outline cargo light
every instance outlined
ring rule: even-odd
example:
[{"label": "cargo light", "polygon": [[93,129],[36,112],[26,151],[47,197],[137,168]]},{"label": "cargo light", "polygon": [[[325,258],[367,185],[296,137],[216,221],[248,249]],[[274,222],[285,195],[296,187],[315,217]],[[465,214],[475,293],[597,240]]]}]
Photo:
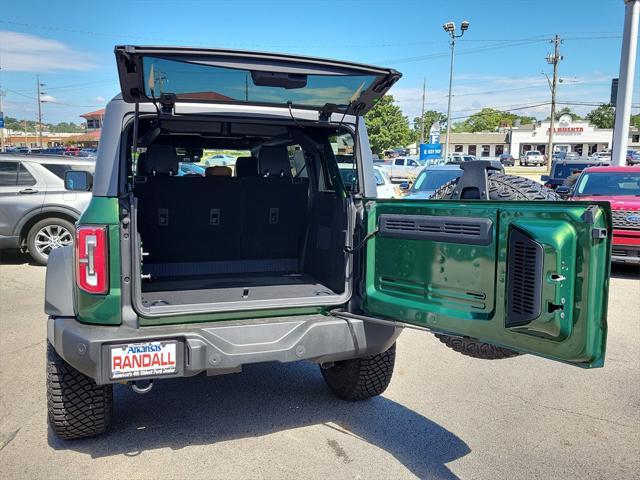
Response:
[{"label": "cargo light", "polygon": [[108,262],[107,229],[105,226],[83,226],[77,228],[76,235],[75,255],[76,257],[76,281],[79,288],[84,291],[93,294],[103,294],[107,293],[109,287],[108,276]]}]

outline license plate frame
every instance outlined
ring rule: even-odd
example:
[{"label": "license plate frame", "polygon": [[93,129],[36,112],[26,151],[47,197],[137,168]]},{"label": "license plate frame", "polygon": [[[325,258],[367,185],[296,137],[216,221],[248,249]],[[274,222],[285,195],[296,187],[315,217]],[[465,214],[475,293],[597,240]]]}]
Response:
[{"label": "license plate frame", "polygon": [[153,377],[175,376],[181,372],[181,366],[178,360],[181,350],[179,342],[175,340],[149,340],[151,341],[135,342],[111,345],[107,349],[109,379],[113,381],[130,380]]}]

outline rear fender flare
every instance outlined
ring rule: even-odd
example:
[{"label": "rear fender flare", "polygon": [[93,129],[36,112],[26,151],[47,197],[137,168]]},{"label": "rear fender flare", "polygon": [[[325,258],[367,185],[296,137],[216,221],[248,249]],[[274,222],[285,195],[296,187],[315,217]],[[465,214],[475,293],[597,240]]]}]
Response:
[{"label": "rear fender flare", "polygon": [[56,217],[56,216],[70,219],[74,224],[80,217],[80,212],[72,208],[64,206],[54,206],[52,207],[45,207],[34,209],[23,216],[14,229],[14,235],[19,236],[23,239],[27,236],[28,232],[25,228],[28,225],[36,222],[32,220],[38,219],[35,221],[50,217]]},{"label": "rear fender flare", "polygon": [[51,316],[63,316],[70,317],[74,316],[74,277],[73,273],[74,261],[74,250],[72,246],[66,246],[52,250],[49,256],[46,273],[45,290],[45,313]]}]

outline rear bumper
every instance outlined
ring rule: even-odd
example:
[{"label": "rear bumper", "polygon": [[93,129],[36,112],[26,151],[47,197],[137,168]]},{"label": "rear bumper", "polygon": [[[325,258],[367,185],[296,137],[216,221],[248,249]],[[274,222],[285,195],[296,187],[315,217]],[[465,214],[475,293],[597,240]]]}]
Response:
[{"label": "rear bumper", "polygon": [[[183,377],[192,376],[204,371],[208,374],[219,374],[237,371],[245,364],[268,362],[289,362],[299,360],[308,360],[319,363],[341,360],[379,353],[387,350],[395,341],[401,330],[393,327],[331,317],[311,316],[303,316],[260,320],[249,320],[149,327],[134,329],[124,326],[99,326],[82,324],[72,317],[49,317],[47,337],[57,352],[65,361],[100,384],[115,383],[119,380],[110,379],[110,346],[153,341],[177,341],[177,372],[160,378]],[[136,380],[156,377],[140,376]]]}]

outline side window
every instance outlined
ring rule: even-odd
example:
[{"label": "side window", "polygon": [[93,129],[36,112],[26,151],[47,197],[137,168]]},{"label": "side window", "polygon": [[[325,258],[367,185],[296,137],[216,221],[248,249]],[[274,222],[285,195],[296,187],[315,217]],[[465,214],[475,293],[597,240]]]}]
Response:
[{"label": "side window", "polygon": [[22,163],[19,165],[17,185],[22,186],[30,186],[35,185],[36,181],[34,177],[33,177]]},{"label": "side window", "polygon": [[[358,179],[357,168],[355,162],[354,150],[355,146],[354,138],[351,133],[345,133],[338,135],[333,135],[329,137],[329,141],[333,155],[335,159],[342,182],[346,190],[350,192],[354,192],[358,191]],[[326,191],[335,190],[330,174],[323,167],[323,176],[320,187]]]},{"label": "side window", "polygon": [[10,162],[2,161],[0,164],[0,186],[13,186],[17,185],[17,176],[18,162]]},{"label": "side window", "polygon": [[414,160],[409,160],[408,163],[409,166],[414,167],[418,166],[419,164]]},{"label": "side window", "polygon": [[404,164],[404,159],[400,158],[396,158],[394,162],[394,165],[399,166],[403,166]]},{"label": "side window", "polygon": [[291,173],[293,177],[308,178],[308,173],[306,168],[306,164],[305,153],[300,145],[291,145],[287,147],[287,148],[291,169]]}]

